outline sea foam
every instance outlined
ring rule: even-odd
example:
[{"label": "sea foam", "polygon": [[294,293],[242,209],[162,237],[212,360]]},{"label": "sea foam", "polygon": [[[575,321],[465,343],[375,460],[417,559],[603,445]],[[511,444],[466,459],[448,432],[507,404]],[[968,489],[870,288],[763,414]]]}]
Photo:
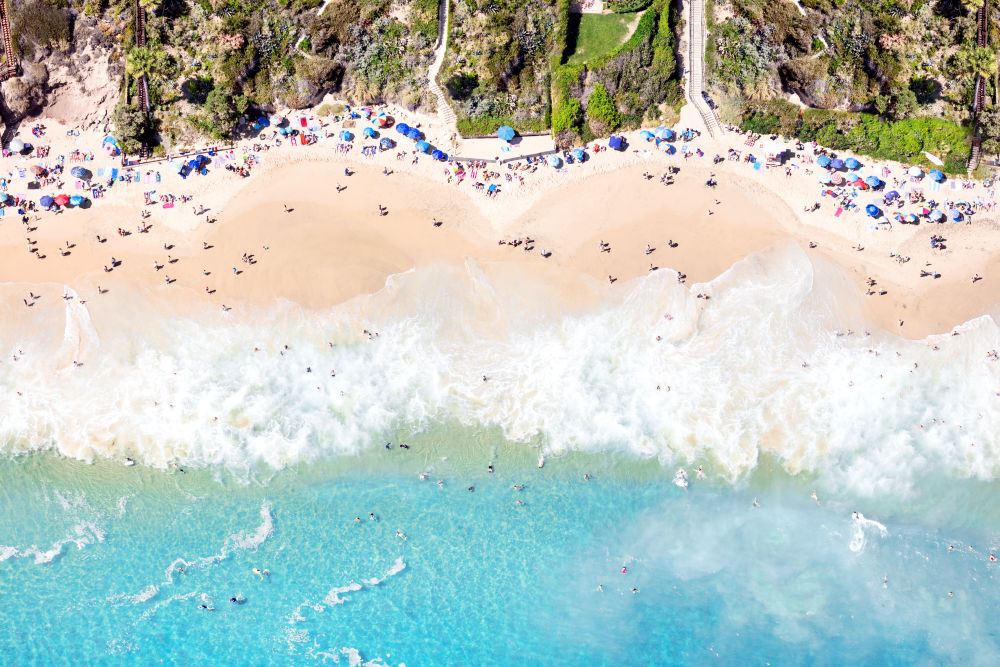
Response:
[{"label": "sea foam", "polygon": [[0,369],[0,446],[9,453],[48,448],[82,460],[131,457],[149,466],[188,465],[273,468],[364,451],[396,428],[420,429],[445,420],[499,427],[510,441],[541,442],[547,456],[573,451],[612,452],[660,460],[665,466],[703,464],[716,475],[733,481],[755,468],[762,454],[774,456],[789,472],[819,472],[829,483],[865,494],[910,492],[918,479],[935,476],[991,478],[1000,462],[1000,413],[997,409],[1000,366],[985,355],[1000,346],[1000,328],[987,315],[960,326],[961,336],[936,336],[914,343],[880,331],[865,337],[860,295],[847,276],[810,259],[797,244],[782,243],[739,262],[710,283],[683,287],[666,269],[612,288],[581,277],[582,304],[561,307],[557,288],[534,276],[490,266],[432,266],[391,277],[383,290],[316,315],[285,303],[265,312],[163,320],[164,335],[94,341],[80,334],[88,321],[74,311],[73,340],[86,340],[87,364],[71,371],[48,364],[36,350]]}]

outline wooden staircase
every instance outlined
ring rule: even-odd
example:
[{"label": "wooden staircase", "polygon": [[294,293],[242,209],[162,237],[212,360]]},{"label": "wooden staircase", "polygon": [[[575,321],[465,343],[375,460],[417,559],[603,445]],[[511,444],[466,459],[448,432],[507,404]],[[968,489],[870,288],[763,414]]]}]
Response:
[{"label": "wooden staircase", "polygon": [[19,62],[13,51],[7,4],[6,0],[0,0],[0,32],[2,32],[2,36],[5,61],[3,69],[0,72],[0,82],[4,81],[20,73],[20,69]]},{"label": "wooden staircase", "polygon": [[689,0],[690,13],[688,35],[688,76],[687,81],[688,97],[699,113],[710,136],[715,137],[722,134],[722,129],[717,117],[704,98],[704,61],[705,39],[704,8],[704,0]]}]

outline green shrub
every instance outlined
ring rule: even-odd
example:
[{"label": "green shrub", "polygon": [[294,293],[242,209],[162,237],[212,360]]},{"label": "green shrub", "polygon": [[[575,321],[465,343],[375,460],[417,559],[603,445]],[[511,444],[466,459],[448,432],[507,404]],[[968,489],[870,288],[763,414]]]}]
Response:
[{"label": "green shrub", "polygon": [[597,121],[602,124],[608,129],[613,130],[618,128],[621,123],[621,116],[616,106],[614,101],[603,84],[597,84],[588,100],[586,113],[588,118]]},{"label": "green shrub", "polygon": [[616,13],[627,13],[639,11],[645,9],[651,4],[653,0],[606,0],[605,7]]}]

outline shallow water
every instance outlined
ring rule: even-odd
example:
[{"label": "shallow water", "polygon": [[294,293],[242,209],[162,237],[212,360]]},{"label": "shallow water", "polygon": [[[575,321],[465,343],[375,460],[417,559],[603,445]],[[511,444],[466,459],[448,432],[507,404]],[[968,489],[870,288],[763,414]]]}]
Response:
[{"label": "shallow water", "polygon": [[[573,305],[562,304],[559,290],[495,266],[432,267],[393,277],[383,291],[318,315],[287,308],[181,319],[136,310],[137,328],[102,330],[77,303],[38,313],[31,327],[16,318],[0,333],[0,448],[0,592],[0,653],[15,663],[60,662],[72,646],[84,662],[292,663],[319,660],[383,664],[553,664],[744,663],[997,664],[998,644],[992,629],[998,491],[1000,370],[984,353],[1000,346],[1000,329],[988,316],[963,325],[958,335],[913,342],[866,330],[856,290],[844,276],[810,259],[795,245],[783,244],[739,263],[710,284],[682,288],[664,270],[610,292],[596,283]],[[687,490],[672,482],[680,466],[686,468]]]}]

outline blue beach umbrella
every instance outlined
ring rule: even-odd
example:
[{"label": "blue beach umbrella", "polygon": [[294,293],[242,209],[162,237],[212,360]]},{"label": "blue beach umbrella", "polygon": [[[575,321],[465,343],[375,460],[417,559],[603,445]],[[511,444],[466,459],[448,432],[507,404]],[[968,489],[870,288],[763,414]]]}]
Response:
[{"label": "blue beach umbrella", "polygon": [[845,166],[852,171],[858,169],[860,165],[859,161],[852,157],[845,159],[844,164]]},{"label": "blue beach umbrella", "polygon": [[412,140],[419,140],[421,135],[421,131],[419,129],[411,127],[406,134],[407,137]]},{"label": "blue beach umbrella", "polygon": [[949,209],[949,215],[951,219],[957,221],[962,217],[962,212],[957,209]]},{"label": "blue beach umbrella", "polygon": [[260,116],[256,121],[258,125],[262,127],[266,127],[270,125],[270,124],[269,120],[265,117],[264,116]]},{"label": "blue beach umbrella", "polygon": [[668,145],[665,150],[666,155],[672,155],[676,153],[676,147],[672,145]]},{"label": "blue beach umbrella", "polygon": [[387,137],[383,137],[380,141],[380,147],[387,149],[392,148],[395,144],[391,138]]},{"label": "blue beach umbrella", "polygon": [[396,131],[401,134],[405,136],[409,132],[410,128],[407,124],[403,123],[398,123],[395,127]]},{"label": "blue beach umbrella", "polygon": [[863,180],[869,187],[876,188],[882,184],[881,180],[875,176],[869,176]]},{"label": "blue beach umbrella", "polygon": [[870,204],[866,206],[865,210],[868,216],[873,217],[878,217],[881,213],[879,208],[873,204]]},{"label": "blue beach umbrella", "polygon": [[653,140],[655,136],[653,133],[647,130],[642,130],[640,133],[640,137],[644,140],[649,141]]},{"label": "blue beach umbrella", "polygon": [[818,177],[820,182],[824,184],[829,184],[832,178],[831,174],[827,172],[821,172]]},{"label": "blue beach umbrella", "polygon": [[671,129],[661,126],[656,129],[655,134],[656,138],[663,140],[668,140],[674,138],[674,133]]},{"label": "blue beach umbrella", "polygon": [[574,159],[582,162],[585,158],[585,153],[581,148],[576,148],[571,153]]},{"label": "blue beach umbrella", "polygon": [[890,201],[894,200],[899,197],[899,193],[897,191],[893,190],[888,192],[885,196],[886,200]]},{"label": "blue beach umbrella", "polygon": [[339,138],[344,141],[352,141],[353,137],[352,133],[346,130],[342,130],[339,134]]},{"label": "blue beach umbrella", "polygon": [[505,125],[500,127],[497,131],[497,135],[501,140],[509,142],[512,141],[515,135],[515,130],[509,126]]},{"label": "blue beach umbrella", "polygon": [[70,197],[70,204],[73,206],[78,206],[82,204],[84,200],[83,196],[78,195],[74,195]]},{"label": "blue beach umbrella", "polygon": [[834,170],[839,170],[843,168],[844,164],[843,160],[837,158],[830,161],[830,168]]},{"label": "blue beach umbrella", "polygon": [[363,135],[366,137],[375,137],[376,133],[375,129],[369,126],[366,126],[363,130]]},{"label": "blue beach umbrella", "polygon": [[426,141],[422,140],[417,142],[415,147],[419,152],[427,153],[430,148],[430,144]]},{"label": "blue beach umbrella", "polygon": [[942,220],[946,217],[944,212],[937,209],[933,209],[929,215],[929,218],[934,221],[938,221]]},{"label": "blue beach umbrella", "polygon": [[71,169],[71,175],[75,178],[88,179],[92,176],[91,172],[80,166],[76,166]]},{"label": "blue beach umbrella", "polygon": [[432,158],[436,160],[443,161],[448,156],[444,152],[438,149],[435,149],[432,154]]},{"label": "blue beach umbrella", "polygon": [[199,162],[195,159],[193,159],[189,161],[187,166],[192,169],[197,169],[199,166]]},{"label": "blue beach umbrella", "polygon": [[859,180],[861,180],[857,174],[855,173],[849,173],[845,176],[845,180],[849,183],[853,183]]},{"label": "blue beach umbrella", "polygon": [[929,177],[933,180],[937,182],[941,182],[945,180],[945,176],[942,171],[936,169],[929,172]]},{"label": "blue beach umbrella", "polygon": [[54,203],[54,198],[48,195],[43,195],[39,201],[40,205],[46,208],[51,207]]},{"label": "blue beach umbrella", "polygon": [[552,154],[547,157],[547,161],[550,166],[555,167],[559,167],[562,161],[557,155]]},{"label": "blue beach umbrella", "polygon": [[816,158],[816,164],[822,168],[828,167],[831,163],[831,158],[826,155],[821,155]]}]

